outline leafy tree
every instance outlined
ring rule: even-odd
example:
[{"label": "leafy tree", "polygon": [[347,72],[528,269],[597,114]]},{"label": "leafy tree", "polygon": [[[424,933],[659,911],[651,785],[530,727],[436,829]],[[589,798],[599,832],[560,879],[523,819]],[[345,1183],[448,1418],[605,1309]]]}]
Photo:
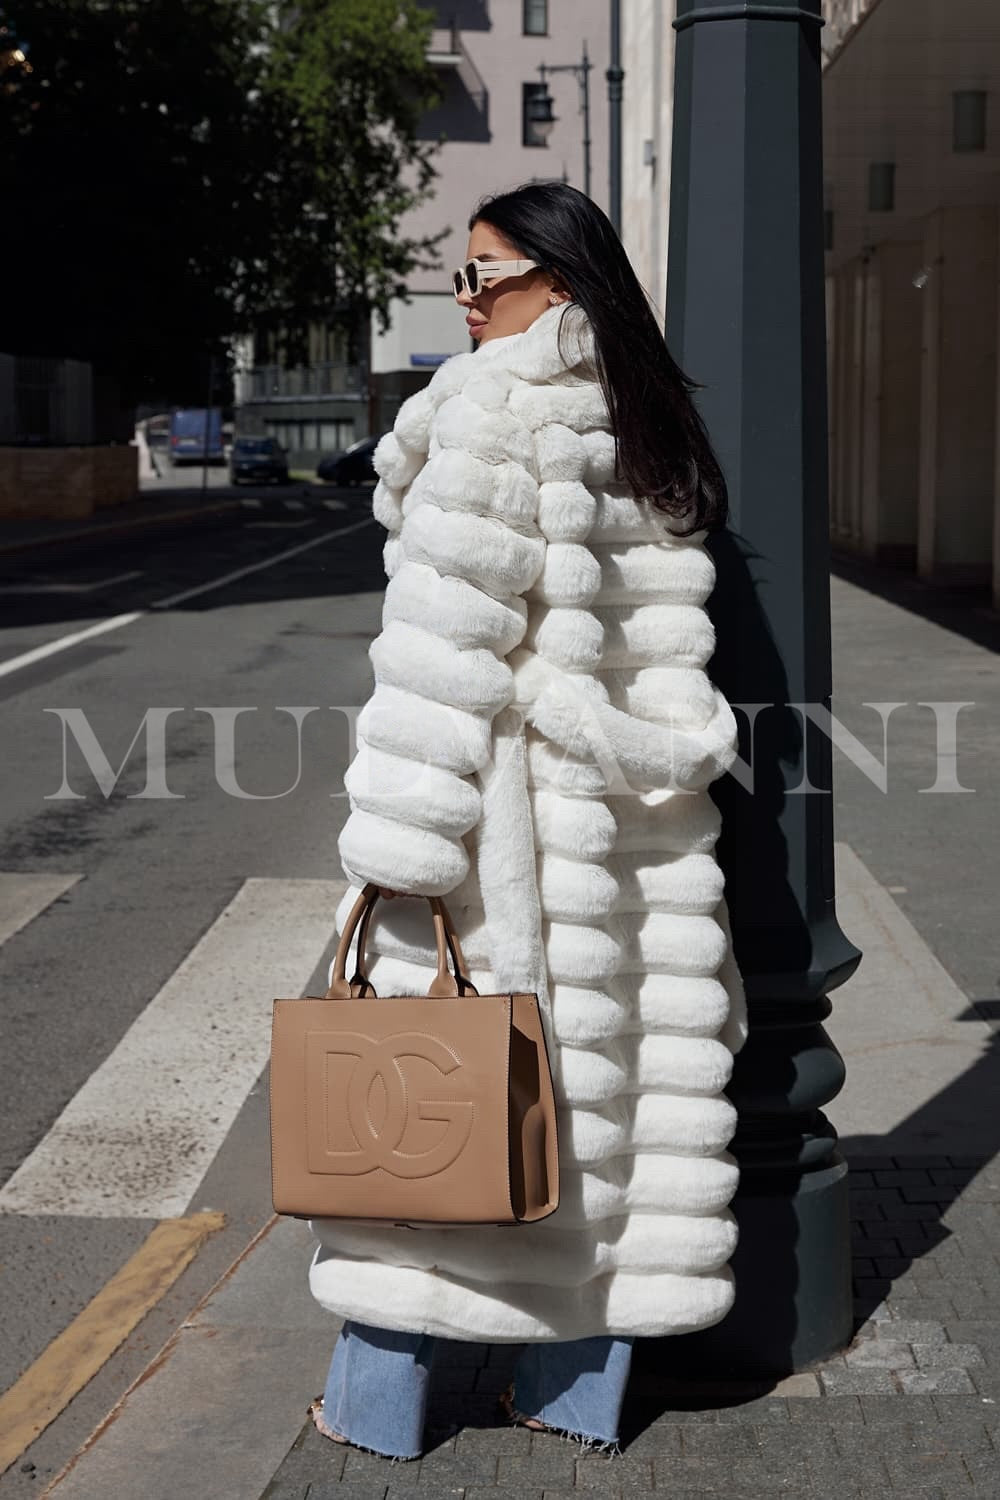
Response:
[{"label": "leafy tree", "polygon": [[442,236],[416,241],[400,237],[398,225],[406,211],[425,197],[433,178],[432,147],[418,143],[416,132],[423,112],[439,100],[436,81],[425,59],[433,17],[413,0],[300,0],[282,5],[266,73],[267,96],[285,131],[280,150],[289,223],[256,304],[258,323],[278,329],[290,357],[301,357],[308,323],[329,314],[331,300],[366,317],[373,308],[386,328],[390,300],[405,293],[407,275],[415,268],[437,265],[434,246]]},{"label": "leafy tree", "polygon": [[430,20],[412,0],[306,0],[296,7],[257,0],[31,0],[24,13],[0,10],[0,21],[30,57],[30,68],[8,69],[0,93],[0,154],[5,215],[6,296],[1,347],[18,352],[89,357],[134,399],[155,391],[202,401],[206,355],[221,352],[230,336],[260,324],[284,328],[293,355],[311,318],[361,324],[372,307],[383,311],[431,246],[399,235],[399,216],[426,191],[433,172],[427,151],[412,139],[417,119],[434,97],[433,75],[424,58]]}]

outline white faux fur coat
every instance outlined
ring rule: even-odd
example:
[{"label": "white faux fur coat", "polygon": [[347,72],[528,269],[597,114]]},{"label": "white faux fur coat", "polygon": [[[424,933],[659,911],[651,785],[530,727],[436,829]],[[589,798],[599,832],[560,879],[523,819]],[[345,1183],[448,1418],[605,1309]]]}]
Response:
[{"label": "white faux fur coat", "polygon": [[[527,331],[450,358],[404,406],[376,452],[375,516],[388,529],[383,629],[369,649],[377,686],[358,718],[358,751],[346,775],[351,809],[338,844],[349,887],[337,913],[337,931],[366,879],[406,892],[446,895],[479,993],[537,990],[549,1042],[559,1112],[561,1205],[536,1225],[405,1229],[319,1219],[310,1288],[326,1309],[377,1326],[497,1343],[684,1332],[717,1323],[733,1304],[737,1162],[728,1149],[737,1117],[724,1091],[746,1032],[746,1009],[714,847],[721,819],[706,789],[736,758],[736,720],[705,670],[715,645],[706,605],[716,575],[701,532],[678,539],[658,512],[614,483],[614,439],[592,364],[592,331],[579,307],[551,307]],[[379,994],[424,994],[434,963],[430,913],[424,901],[380,901],[370,941],[370,976]]]}]

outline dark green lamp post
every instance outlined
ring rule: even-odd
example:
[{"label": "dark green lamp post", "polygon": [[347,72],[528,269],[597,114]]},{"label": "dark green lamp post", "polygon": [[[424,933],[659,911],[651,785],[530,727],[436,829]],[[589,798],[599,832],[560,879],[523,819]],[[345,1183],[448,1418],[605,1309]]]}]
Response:
[{"label": "dark green lamp post", "polygon": [[831,745],[824,726],[831,690],[821,94],[820,0],[773,0],[769,3],[678,0],[666,337],[683,370],[705,385],[697,400],[726,472],[731,502],[730,529],[710,539],[718,579],[711,606],[719,644],[709,670],[736,708],[744,767],[712,787],[724,818],[718,853],[726,875],[736,954],[747,985],[750,1032],[727,1092],[739,1110],[740,1125],[730,1148],[741,1166],[740,1188],[732,1205],[740,1227],[734,1309],[715,1327],[660,1342],[659,1353],[679,1370],[741,1376],[797,1370],[845,1345],[852,1332],[847,1168],[823,1108],[843,1086],[843,1062],[821,1024],[832,1010],[826,995],[851,975],[862,956],[839,929],[834,907]]}]

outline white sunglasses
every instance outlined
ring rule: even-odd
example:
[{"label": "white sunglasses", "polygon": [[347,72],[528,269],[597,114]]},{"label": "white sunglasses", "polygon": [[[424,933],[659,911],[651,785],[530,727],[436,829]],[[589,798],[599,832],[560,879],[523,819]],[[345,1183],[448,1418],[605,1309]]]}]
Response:
[{"label": "white sunglasses", "polygon": [[462,268],[453,271],[452,280],[454,294],[457,300],[465,292],[474,297],[483,289],[485,279],[493,280],[520,275],[539,265],[536,261],[525,259],[504,261],[481,261],[471,260]]}]

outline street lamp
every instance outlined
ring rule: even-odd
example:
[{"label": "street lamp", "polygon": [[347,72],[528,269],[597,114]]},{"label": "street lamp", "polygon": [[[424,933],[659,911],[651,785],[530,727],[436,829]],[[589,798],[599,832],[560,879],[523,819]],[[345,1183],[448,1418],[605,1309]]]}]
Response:
[{"label": "street lamp", "polygon": [[547,140],[558,117],[554,113],[553,100],[547,85],[548,75],[558,73],[572,73],[576,76],[580,89],[580,106],[583,122],[584,190],[586,196],[591,197],[591,151],[589,74],[593,66],[589,58],[586,41],[584,41],[581,62],[562,65],[539,64],[542,83],[542,89],[527,102],[527,116],[544,144]]},{"label": "street lamp", "polygon": [[718,632],[712,675],[738,712],[741,761],[711,790],[723,816],[717,854],[723,867],[736,956],[746,984],[750,1030],[726,1090],[740,1118],[730,1149],[741,1165],[740,1185],[732,1205],[741,1232],[733,1263],[735,1306],[717,1326],[671,1339],[659,1358],[730,1374],[788,1373],[845,1346],[853,1328],[847,1166],[824,1108],[844,1083],[844,1063],[822,1025],[833,1009],[827,995],[851,976],[861,958],[836,921],[833,856],[831,674],[820,0],[677,0],[666,338],[679,365],[703,386],[698,405],[719,454],[729,485],[731,525],[709,539],[718,579],[710,607]]}]

